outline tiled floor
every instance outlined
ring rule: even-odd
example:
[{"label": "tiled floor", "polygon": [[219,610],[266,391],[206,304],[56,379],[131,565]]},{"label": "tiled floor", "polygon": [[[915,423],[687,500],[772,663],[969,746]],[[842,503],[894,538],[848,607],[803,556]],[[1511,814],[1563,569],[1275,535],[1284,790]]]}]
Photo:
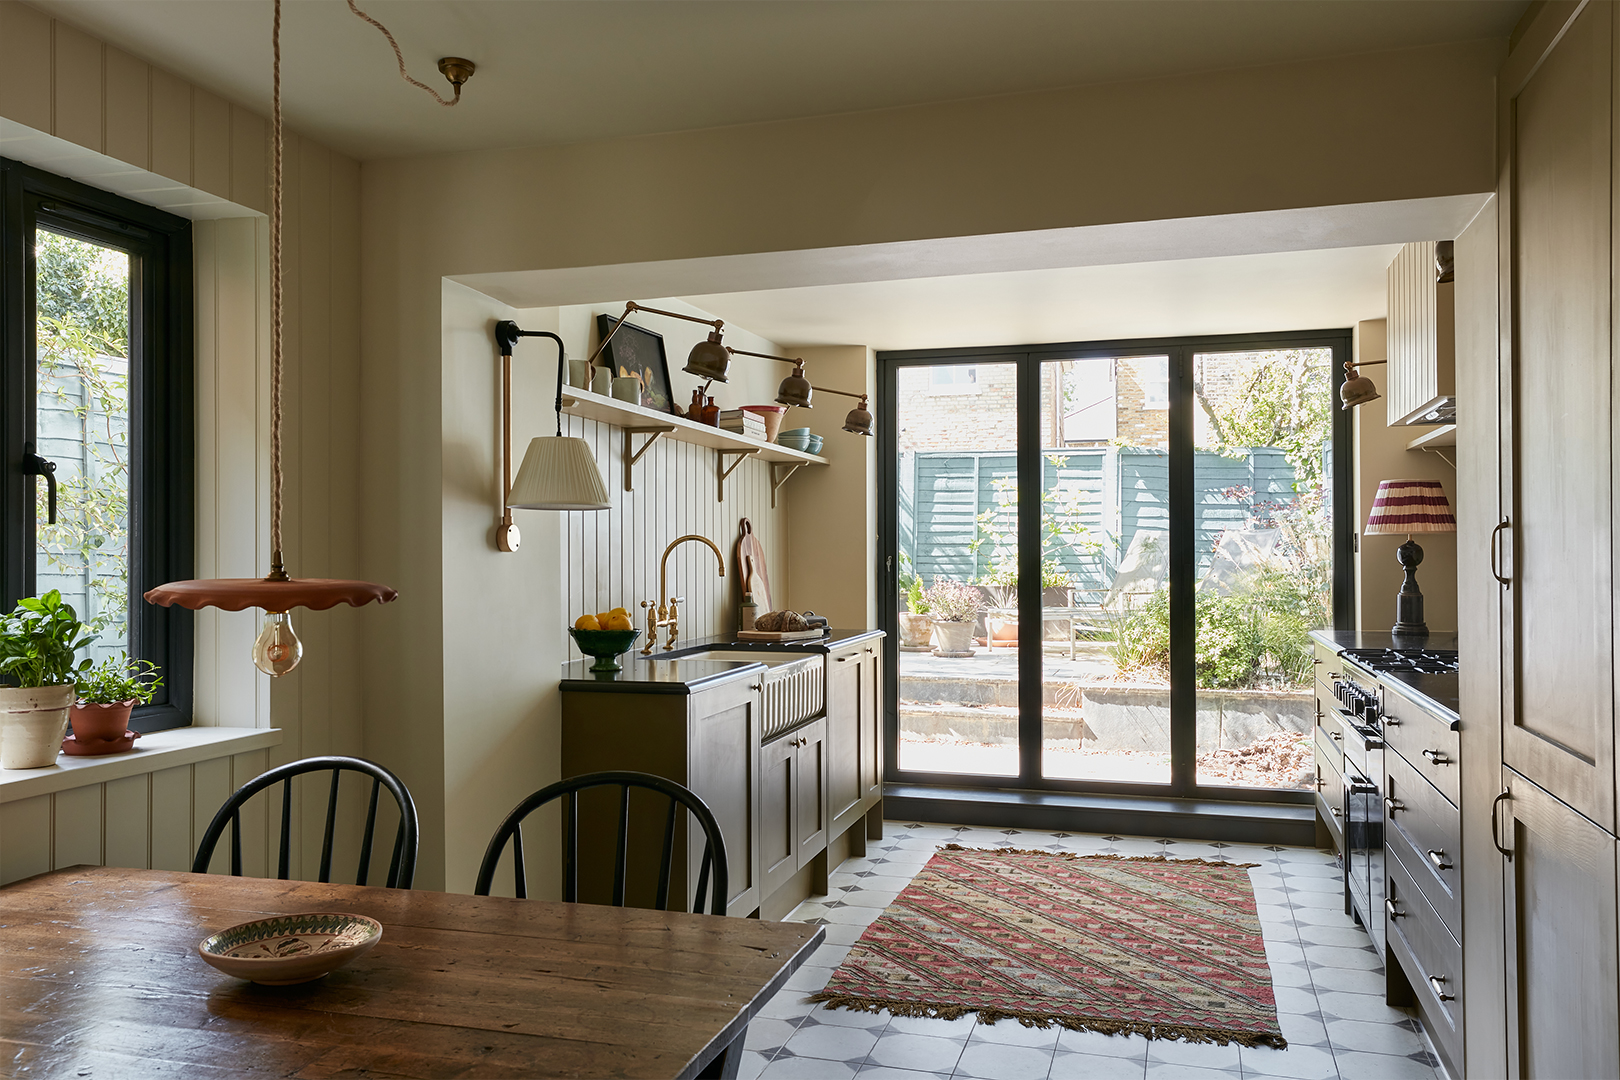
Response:
[{"label": "tiled floor", "polygon": [[[831,895],[803,903],[789,918],[825,923],[828,939],[750,1026],[740,1079],[897,1080],[956,1077],[996,1080],[1212,1080],[1249,1077],[1283,1077],[1301,1080],[1436,1080],[1436,1061],[1413,1014],[1383,1005],[1381,965],[1367,934],[1343,913],[1338,873],[1331,856],[1311,849],[1243,846],[1144,838],[958,828],[889,822],[883,840],[871,844],[866,858],[847,860],[830,878]],[[1286,1050],[1254,1049],[1024,1027],[1011,1021],[982,1026],[972,1015],[952,1022],[828,1009],[804,1002],[805,996],[821,988],[864,930],[931,857],[937,845],[952,841],[983,847],[1047,848],[1085,853],[1158,854],[1260,863],[1251,873],[1274,982]]]}]

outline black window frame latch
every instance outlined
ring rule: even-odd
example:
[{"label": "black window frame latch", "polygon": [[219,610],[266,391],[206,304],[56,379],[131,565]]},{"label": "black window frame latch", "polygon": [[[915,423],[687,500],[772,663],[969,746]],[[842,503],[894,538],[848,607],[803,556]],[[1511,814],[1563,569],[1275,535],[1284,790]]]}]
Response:
[{"label": "black window frame latch", "polygon": [[48,519],[46,524],[55,525],[57,520],[57,483],[55,475],[57,464],[38,455],[33,441],[25,442],[22,461],[22,471],[25,475],[44,476],[47,482]]}]

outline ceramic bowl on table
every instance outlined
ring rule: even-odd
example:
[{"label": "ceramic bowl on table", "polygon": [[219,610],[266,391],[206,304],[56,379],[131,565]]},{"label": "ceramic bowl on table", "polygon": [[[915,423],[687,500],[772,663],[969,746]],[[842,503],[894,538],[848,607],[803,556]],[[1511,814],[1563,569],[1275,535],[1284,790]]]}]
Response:
[{"label": "ceramic bowl on table", "polygon": [[197,951],[203,960],[226,974],[266,985],[291,985],[315,980],[365,954],[382,939],[382,925],[375,920],[361,915],[329,912],[286,915],[239,924],[208,937],[198,944]]},{"label": "ceramic bowl on table", "polygon": [[641,631],[637,629],[625,630],[585,630],[570,628],[569,632],[582,652],[597,659],[595,663],[588,669],[593,672],[617,672],[622,670],[616,659],[633,646]]}]

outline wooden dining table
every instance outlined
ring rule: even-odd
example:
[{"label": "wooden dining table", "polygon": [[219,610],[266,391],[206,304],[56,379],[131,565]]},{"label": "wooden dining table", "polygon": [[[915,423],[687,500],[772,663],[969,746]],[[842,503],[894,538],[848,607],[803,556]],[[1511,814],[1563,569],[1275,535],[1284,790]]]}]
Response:
[{"label": "wooden dining table", "polygon": [[[735,1076],[748,1023],[825,937],[820,926],[556,902],[81,865],[0,887],[0,1057],[11,1076],[95,1078],[288,1076],[295,1077],[664,1077]],[[373,950],[315,982],[283,987],[262,986],[225,975],[204,963],[195,948],[204,937],[233,925],[271,915],[318,911],[364,914],[383,924],[383,938]]]}]

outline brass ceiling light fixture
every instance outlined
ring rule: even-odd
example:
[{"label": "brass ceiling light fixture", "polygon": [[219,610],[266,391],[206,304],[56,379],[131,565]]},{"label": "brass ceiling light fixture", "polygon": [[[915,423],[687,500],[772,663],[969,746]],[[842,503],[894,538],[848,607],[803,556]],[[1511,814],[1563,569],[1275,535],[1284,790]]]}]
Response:
[{"label": "brass ceiling light fixture", "polygon": [[282,503],[283,275],[282,271],[283,131],[281,101],[281,0],[274,0],[272,39],[273,65],[271,211],[270,217],[271,305],[270,529],[271,567],[265,578],[209,579],[172,582],[145,592],[147,602],[167,607],[175,604],[193,610],[209,607],[236,612],[253,606],[265,611],[265,620],[251,652],[256,667],[272,676],[281,676],[296,667],[302,656],[302,645],[292,628],[289,613],[295,606],[323,610],[345,603],[358,607],[374,601],[387,604],[399,594],[388,586],[361,580],[292,578],[285,569],[282,545]]},{"label": "brass ceiling light fixture", "polygon": [[401,50],[396,40],[384,25],[360,9],[353,0],[346,0],[352,13],[380,31],[392,47],[402,80],[430,94],[441,106],[452,107],[459,103],[463,86],[476,71],[476,66],[472,61],[458,57],[443,57],[438,61],[437,68],[453,86],[453,97],[447,100],[431,87],[409,75]]}]

